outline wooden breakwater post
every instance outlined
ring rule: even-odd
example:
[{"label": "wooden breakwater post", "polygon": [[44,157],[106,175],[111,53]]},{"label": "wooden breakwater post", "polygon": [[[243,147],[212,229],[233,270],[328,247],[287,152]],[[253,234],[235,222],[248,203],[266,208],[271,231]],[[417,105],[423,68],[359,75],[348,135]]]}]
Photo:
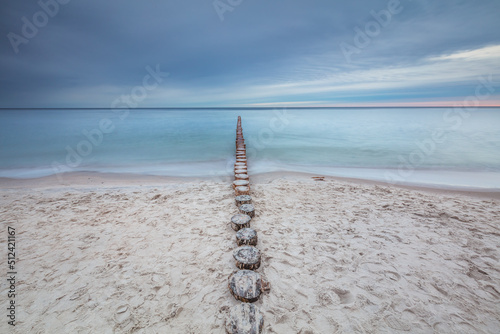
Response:
[{"label": "wooden breakwater post", "polygon": [[255,215],[255,211],[250,194],[250,180],[247,167],[246,147],[241,124],[241,117],[238,116],[236,135],[236,160],[234,166],[235,179],[232,184],[235,192],[235,202],[239,212],[231,218],[231,226],[236,232],[236,242],[238,247],[233,252],[236,268],[241,269],[232,273],[229,278],[228,286],[231,293],[241,303],[232,308],[226,320],[226,332],[230,334],[257,334],[262,332],[264,319],[258,307],[251,303],[258,300],[262,292],[269,290],[269,284],[263,280],[260,274],[255,271],[261,266],[261,252],[255,247],[258,240],[256,231],[250,227],[251,222]]}]

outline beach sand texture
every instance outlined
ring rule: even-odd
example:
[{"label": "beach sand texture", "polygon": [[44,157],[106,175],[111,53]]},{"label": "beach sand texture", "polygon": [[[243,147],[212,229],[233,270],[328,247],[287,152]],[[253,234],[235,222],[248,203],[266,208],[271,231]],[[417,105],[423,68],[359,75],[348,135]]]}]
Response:
[{"label": "beach sand texture", "polygon": [[[308,174],[282,177],[253,177],[252,191],[256,213],[251,225],[259,232],[258,248],[262,251],[262,267],[258,270],[272,285],[257,303],[264,315],[266,333],[451,333],[498,333],[500,323],[500,199],[416,190],[327,178],[322,182],[313,180]],[[4,318],[0,323],[0,333],[224,333],[224,321],[230,307],[237,304],[227,288],[227,277],[236,269],[231,252],[237,247],[229,221],[237,212],[231,182],[199,181],[180,182],[111,184],[62,187],[57,184],[30,189],[25,187],[11,188],[0,182],[0,219],[16,228],[17,270],[17,325],[13,330]],[[1,257],[6,258],[6,231],[1,239]],[[6,305],[6,293],[0,296],[2,308]],[[2,280],[1,291],[6,291],[6,280]]]}]

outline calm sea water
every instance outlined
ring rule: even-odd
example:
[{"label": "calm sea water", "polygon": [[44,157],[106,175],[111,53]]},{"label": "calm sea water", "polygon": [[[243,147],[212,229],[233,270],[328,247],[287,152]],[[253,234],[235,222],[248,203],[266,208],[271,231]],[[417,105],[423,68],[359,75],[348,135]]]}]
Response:
[{"label": "calm sea water", "polygon": [[180,176],[219,176],[230,175],[234,158],[234,144],[237,116],[241,114],[251,174],[273,171],[301,171],[321,174],[371,179],[404,184],[422,184],[441,187],[500,189],[500,108],[479,109],[471,111],[437,108],[400,108],[378,109],[361,108],[357,109],[256,109],[234,110],[194,109],[138,109],[127,112],[104,109],[82,110],[0,110],[0,177],[28,178],[73,171],[120,172]]}]

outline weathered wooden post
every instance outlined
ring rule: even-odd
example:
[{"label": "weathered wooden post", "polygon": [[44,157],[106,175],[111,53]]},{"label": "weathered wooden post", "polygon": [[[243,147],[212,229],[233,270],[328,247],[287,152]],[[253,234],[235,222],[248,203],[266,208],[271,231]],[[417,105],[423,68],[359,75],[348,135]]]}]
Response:
[{"label": "weathered wooden post", "polygon": [[241,270],[235,272],[229,277],[228,286],[231,293],[235,298],[243,303],[232,308],[226,320],[226,332],[230,334],[258,334],[262,332],[264,319],[258,308],[252,303],[258,300],[262,292],[270,289],[270,285],[262,279],[260,274],[254,271],[261,266],[261,252],[255,247],[258,240],[256,231],[250,227],[250,222],[255,215],[255,211],[250,194],[250,180],[247,169],[246,146],[241,125],[241,117],[238,116],[235,145],[236,149],[236,159],[234,166],[235,179],[232,184],[235,191],[235,203],[240,213],[235,215],[231,219],[231,226],[236,232],[236,242],[239,247],[233,251],[236,267]]},{"label": "weathered wooden post", "polygon": [[235,194],[236,196],[243,195],[249,195],[250,193],[250,188],[246,186],[240,186],[235,188]]},{"label": "weathered wooden post", "polygon": [[235,198],[236,206],[239,207],[244,204],[250,204],[252,203],[252,199],[251,196],[247,195],[242,195],[240,196],[236,196]]},{"label": "weathered wooden post", "polygon": [[231,334],[258,334],[262,333],[263,326],[264,320],[262,315],[258,307],[253,304],[246,303],[242,303],[235,306],[230,310],[228,318],[226,322],[226,333]]},{"label": "weathered wooden post", "polygon": [[236,262],[236,266],[240,269],[244,269],[255,270],[259,268],[261,263],[261,256],[260,252],[256,247],[245,245],[238,248],[233,252],[233,256]]},{"label": "weathered wooden post", "polygon": [[228,284],[231,294],[238,300],[248,303],[252,303],[258,300],[261,294],[262,290],[262,280],[261,275],[254,271],[244,269],[233,273],[229,278]]},{"label": "weathered wooden post", "polygon": [[236,239],[238,246],[249,245],[254,246],[256,245],[258,240],[256,231],[250,228],[241,228],[236,234]]},{"label": "weathered wooden post", "polygon": [[244,186],[249,187],[249,182],[248,180],[238,179],[234,181],[233,182],[233,188],[240,187],[240,186]]},{"label": "weathered wooden post", "polygon": [[244,204],[239,207],[239,210],[241,214],[245,214],[253,218],[255,215],[255,210],[253,205],[251,204]]},{"label": "weathered wooden post", "polygon": [[236,214],[238,215],[234,215],[231,219],[231,224],[232,228],[236,231],[238,231],[243,228],[247,228],[250,227],[250,222],[252,218],[250,216],[242,214]]}]

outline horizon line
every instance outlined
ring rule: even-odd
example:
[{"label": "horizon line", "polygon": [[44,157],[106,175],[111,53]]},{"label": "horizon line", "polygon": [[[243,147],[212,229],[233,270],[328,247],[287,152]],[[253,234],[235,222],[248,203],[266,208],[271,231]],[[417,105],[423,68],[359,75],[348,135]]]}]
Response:
[{"label": "horizon line", "polygon": [[[365,109],[372,108],[370,109],[393,108],[449,108],[464,107],[466,106],[454,105],[450,105],[442,106],[444,105],[414,106],[403,105],[399,106],[390,105],[384,106],[377,105],[369,106],[363,105],[365,106],[281,106],[239,107],[146,107],[124,108],[100,107],[0,107],[0,110],[59,110],[63,109],[84,110],[90,110],[103,109],[107,110],[118,109],[138,110],[145,109],[219,109]],[[500,105],[481,105],[479,106],[475,106],[472,108],[500,108]]]}]

